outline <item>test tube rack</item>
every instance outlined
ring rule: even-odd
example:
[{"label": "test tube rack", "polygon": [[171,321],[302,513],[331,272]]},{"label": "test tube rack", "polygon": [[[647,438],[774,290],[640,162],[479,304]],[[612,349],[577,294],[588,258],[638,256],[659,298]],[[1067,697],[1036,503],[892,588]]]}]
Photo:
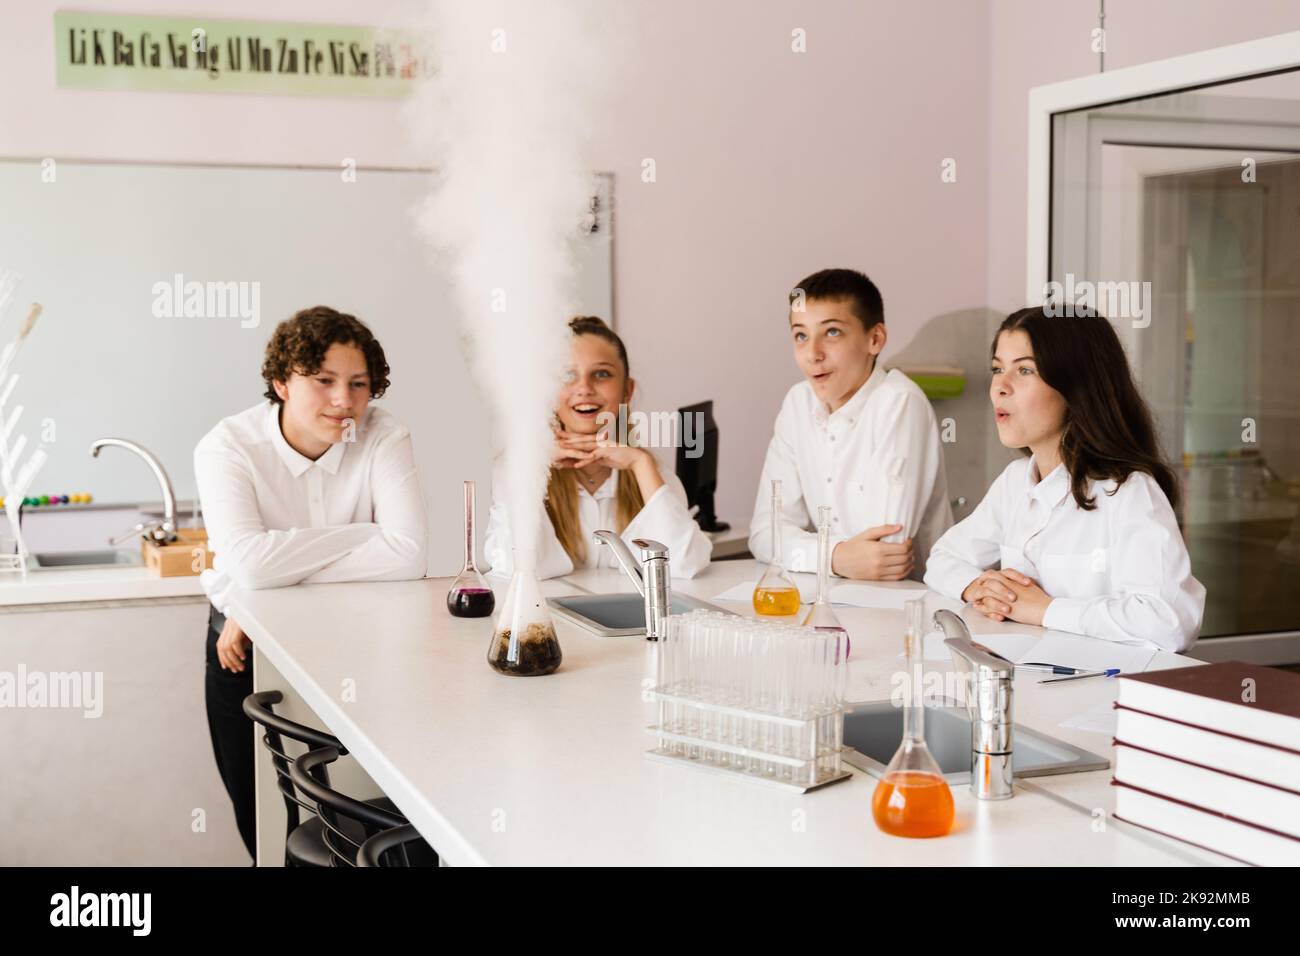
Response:
[{"label": "test tube rack", "polygon": [[807,792],[851,777],[841,759],[844,711],[804,720],[713,704],[676,695],[655,692],[662,713],[674,710],[687,728],[732,724],[757,728],[759,738],[771,741],[764,749],[757,749],[674,729],[679,725],[663,720],[647,730],[658,739],[658,746],[646,753],[649,759],[691,766],[797,792]]},{"label": "test tube rack", "polygon": [[[697,611],[670,617],[667,640],[660,642],[658,685],[654,693],[658,722],[647,729],[658,744],[645,755],[651,760],[689,766],[795,792],[808,792],[851,777],[842,760],[845,706],[842,691],[846,655],[834,638],[806,628],[752,621],[715,612]],[[701,626],[710,632],[704,641],[691,641]],[[765,707],[736,706],[756,699]]]}]

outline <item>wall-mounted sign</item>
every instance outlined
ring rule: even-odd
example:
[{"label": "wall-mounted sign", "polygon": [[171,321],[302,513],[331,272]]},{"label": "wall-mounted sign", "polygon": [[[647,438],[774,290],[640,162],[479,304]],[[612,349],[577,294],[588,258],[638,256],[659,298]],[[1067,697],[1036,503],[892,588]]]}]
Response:
[{"label": "wall-mounted sign", "polygon": [[58,87],[163,92],[202,92],[334,96],[400,97],[431,70],[427,57],[418,48],[415,35],[368,27],[298,23],[239,21],[197,17],[159,17],[90,12],[60,11],[54,14]]}]

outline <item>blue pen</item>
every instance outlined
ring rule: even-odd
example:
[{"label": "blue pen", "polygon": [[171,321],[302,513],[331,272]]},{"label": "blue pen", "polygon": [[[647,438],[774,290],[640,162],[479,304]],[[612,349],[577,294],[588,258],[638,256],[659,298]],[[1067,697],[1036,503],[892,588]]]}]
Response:
[{"label": "blue pen", "polygon": [[1040,684],[1074,680],[1095,677],[1112,677],[1121,673],[1120,669],[1116,668],[1100,671],[1075,674],[1075,675],[1060,677],[1055,677],[1039,681]]}]

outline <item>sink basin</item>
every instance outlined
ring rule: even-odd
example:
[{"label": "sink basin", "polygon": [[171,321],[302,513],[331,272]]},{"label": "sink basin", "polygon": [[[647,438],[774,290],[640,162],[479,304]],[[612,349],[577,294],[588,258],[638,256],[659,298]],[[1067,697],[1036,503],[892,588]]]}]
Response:
[{"label": "sink basin", "polygon": [[107,567],[140,566],[142,562],[139,551],[122,549],[104,549],[60,552],[34,553],[29,555],[28,564],[29,570],[60,569],[75,569]]},{"label": "sink basin", "polygon": [[[553,612],[601,636],[633,636],[646,634],[644,600],[638,592],[625,594],[573,595],[547,599]],[[701,608],[729,613],[707,602],[677,593],[671,593],[671,614],[678,614]]]},{"label": "sink basin", "polygon": [[[903,709],[886,700],[851,704],[852,712],[845,715],[844,734],[845,761],[876,777],[881,777],[903,738]],[[1014,723],[1013,728],[1013,773],[1017,778],[1107,769],[1110,765],[1108,759]],[[926,705],[924,719],[926,744],[950,784],[969,784],[971,747],[971,723],[964,707]]]}]

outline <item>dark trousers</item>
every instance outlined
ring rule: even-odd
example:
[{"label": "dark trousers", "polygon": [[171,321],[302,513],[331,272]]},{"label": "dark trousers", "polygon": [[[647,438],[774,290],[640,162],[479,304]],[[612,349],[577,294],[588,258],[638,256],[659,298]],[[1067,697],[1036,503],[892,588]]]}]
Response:
[{"label": "dark trousers", "polygon": [[225,621],[224,615],[211,606],[206,646],[205,700],[208,722],[214,755],[221,778],[233,805],[237,827],[249,853],[256,861],[254,765],[254,724],[242,711],[242,700],[253,692],[252,654],[248,653],[244,672],[236,673],[222,668],[216,652],[216,645]]}]

